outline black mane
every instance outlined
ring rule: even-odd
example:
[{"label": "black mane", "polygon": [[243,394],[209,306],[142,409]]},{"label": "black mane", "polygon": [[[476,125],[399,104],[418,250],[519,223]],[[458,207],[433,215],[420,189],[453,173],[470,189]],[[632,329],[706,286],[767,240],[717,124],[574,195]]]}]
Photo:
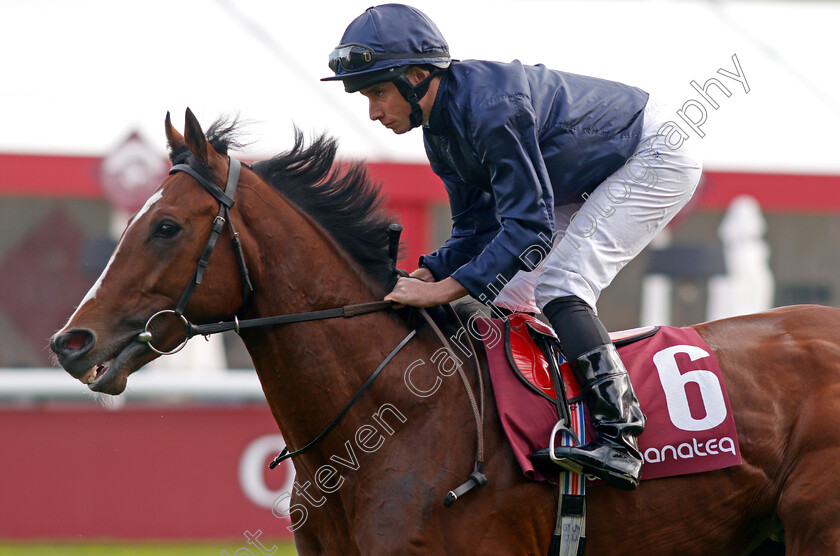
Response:
[{"label": "black mane", "polygon": [[[380,193],[380,185],[372,182],[363,163],[358,162],[334,168],[338,140],[323,134],[317,137],[307,146],[299,129],[295,128],[294,146],[287,152],[279,154],[270,159],[254,163],[250,168],[258,175],[321,225],[352,258],[359,263],[366,273],[386,288],[393,280],[388,253],[388,226],[393,220],[382,208],[383,199]],[[227,154],[229,148],[241,147],[238,137],[236,121],[230,122],[223,118],[211,125],[206,134],[209,143],[219,154]],[[173,164],[181,162],[190,154],[177,151],[169,154]]]}]

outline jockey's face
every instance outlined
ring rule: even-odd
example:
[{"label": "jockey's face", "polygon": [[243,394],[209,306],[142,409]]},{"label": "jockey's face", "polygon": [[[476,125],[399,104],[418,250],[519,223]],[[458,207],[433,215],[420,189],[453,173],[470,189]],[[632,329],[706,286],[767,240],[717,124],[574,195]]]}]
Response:
[{"label": "jockey's face", "polygon": [[[410,120],[411,106],[392,82],[385,82],[371,86],[360,91],[369,100],[369,116],[371,120],[378,121],[387,128],[398,134],[403,134],[412,129]],[[426,94],[419,101],[423,116],[424,123],[428,120],[437,91],[440,78],[436,77],[432,81]],[[416,66],[411,66],[405,75],[415,86],[429,76],[429,71]]]},{"label": "jockey's face", "polygon": [[411,108],[409,103],[400,93],[392,82],[383,82],[359,91],[369,100],[369,116],[371,120],[378,121],[387,128],[398,134],[403,134],[411,129],[410,120]]}]

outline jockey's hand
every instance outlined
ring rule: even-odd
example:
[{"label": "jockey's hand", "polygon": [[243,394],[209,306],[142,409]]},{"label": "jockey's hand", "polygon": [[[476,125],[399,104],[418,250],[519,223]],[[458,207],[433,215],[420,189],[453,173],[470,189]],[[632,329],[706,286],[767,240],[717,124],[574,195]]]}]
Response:
[{"label": "jockey's hand", "polygon": [[409,277],[415,278],[421,280],[425,282],[434,282],[435,278],[429,269],[424,267],[421,267],[410,273]]},{"label": "jockey's hand", "polygon": [[439,282],[426,282],[418,278],[408,277],[400,277],[397,282],[392,292],[385,296],[384,300],[393,301],[399,304],[396,309],[406,305],[417,307],[429,307],[450,302],[467,294],[467,290],[453,278],[449,277]]}]

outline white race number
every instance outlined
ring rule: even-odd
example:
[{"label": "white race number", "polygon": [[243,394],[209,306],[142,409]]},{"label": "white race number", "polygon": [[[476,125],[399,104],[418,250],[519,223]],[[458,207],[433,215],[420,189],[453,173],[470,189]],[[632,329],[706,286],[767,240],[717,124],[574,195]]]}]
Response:
[{"label": "white race number", "polygon": [[[679,353],[687,354],[692,362],[711,355],[700,347],[688,345],[675,345],[657,352],[653,357],[666,398],[666,403],[671,421],[677,428],[687,431],[700,431],[714,428],[725,420],[727,413],[722,387],[717,376],[709,370],[694,370],[681,373],[677,365],[675,355]],[[686,387],[690,383],[696,384],[699,388],[705,413],[705,417],[698,419],[693,417],[690,410]]]}]

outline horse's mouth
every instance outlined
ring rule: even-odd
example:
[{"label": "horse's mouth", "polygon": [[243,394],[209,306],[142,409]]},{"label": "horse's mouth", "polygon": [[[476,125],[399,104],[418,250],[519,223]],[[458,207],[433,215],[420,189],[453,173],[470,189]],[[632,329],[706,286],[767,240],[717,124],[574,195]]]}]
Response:
[{"label": "horse's mouth", "polygon": [[84,384],[89,385],[94,383],[97,377],[103,374],[113,360],[108,361],[104,362],[91,369],[81,377],[78,379]]},{"label": "horse's mouth", "polygon": [[132,339],[123,343],[102,360],[93,366],[79,378],[80,382],[88,386],[89,390],[115,395],[121,394],[126,388],[128,376],[141,367],[143,363],[139,360],[138,355],[148,350],[147,344],[137,342]]}]

